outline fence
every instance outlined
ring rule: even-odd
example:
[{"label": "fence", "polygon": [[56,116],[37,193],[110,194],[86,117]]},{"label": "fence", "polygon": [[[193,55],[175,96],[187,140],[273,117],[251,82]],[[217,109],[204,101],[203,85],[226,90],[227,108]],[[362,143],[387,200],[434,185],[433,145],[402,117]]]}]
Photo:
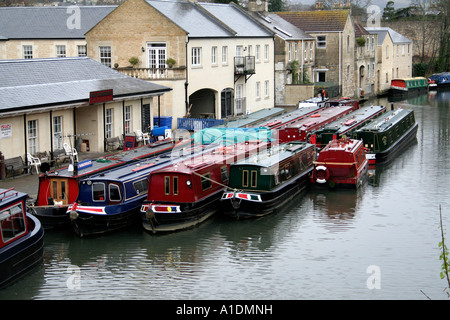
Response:
[{"label": "fence", "polygon": [[185,129],[190,131],[201,130],[205,128],[208,128],[220,125],[224,123],[224,119],[210,119],[188,118],[178,118],[177,121],[177,128],[180,129]]}]

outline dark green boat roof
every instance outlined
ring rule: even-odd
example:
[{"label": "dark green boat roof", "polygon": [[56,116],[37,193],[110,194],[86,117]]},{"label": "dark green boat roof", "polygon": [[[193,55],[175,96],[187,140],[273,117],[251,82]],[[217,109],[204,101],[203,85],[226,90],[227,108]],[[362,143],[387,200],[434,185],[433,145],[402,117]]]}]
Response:
[{"label": "dark green boat roof", "polygon": [[410,109],[394,109],[396,110],[391,110],[387,112],[382,116],[376,119],[372,122],[359,129],[355,131],[356,133],[368,131],[375,132],[382,132],[388,129],[394,125],[399,121],[407,116],[414,111]]},{"label": "dark green boat roof", "polygon": [[281,144],[260,152],[245,159],[240,160],[230,166],[252,166],[264,168],[269,168],[279,163],[293,155],[306,149],[315,146],[306,142],[294,141],[293,142]]}]

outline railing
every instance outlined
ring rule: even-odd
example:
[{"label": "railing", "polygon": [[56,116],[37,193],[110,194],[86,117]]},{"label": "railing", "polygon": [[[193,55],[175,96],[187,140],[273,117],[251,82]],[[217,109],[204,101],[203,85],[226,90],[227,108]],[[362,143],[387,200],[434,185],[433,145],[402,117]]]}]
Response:
[{"label": "railing", "polygon": [[236,75],[247,74],[254,74],[255,72],[255,58],[254,56],[250,56],[240,57],[240,56],[234,58],[234,67],[235,73]]},{"label": "railing", "polygon": [[220,125],[224,123],[224,119],[211,119],[189,118],[178,118],[177,121],[177,128],[180,129],[185,129],[190,131],[201,130],[205,128],[208,128]]},{"label": "railing", "polygon": [[126,75],[143,80],[181,80],[186,79],[186,67],[179,67],[177,68],[116,68],[116,70]]}]

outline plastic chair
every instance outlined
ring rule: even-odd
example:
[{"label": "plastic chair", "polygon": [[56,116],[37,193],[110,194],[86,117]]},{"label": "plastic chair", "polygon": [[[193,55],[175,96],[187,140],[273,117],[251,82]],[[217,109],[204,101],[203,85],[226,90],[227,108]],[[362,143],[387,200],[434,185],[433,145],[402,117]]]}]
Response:
[{"label": "plastic chair", "polygon": [[146,144],[150,143],[150,138],[148,133],[143,133],[141,130],[137,129],[136,132],[137,141],[143,141],[144,144]]},{"label": "plastic chair", "polygon": [[33,156],[29,153],[27,153],[28,166],[34,166],[36,170],[36,173],[39,174],[39,168],[41,164],[41,162],[39,158]]},{"label": "plastic chair", "polygon": [[67,156],[69,156],[74,159],[72,160],[75,161],[75,159],[78,163],[78,154],[76,149],[75,148],[71,148],[67,143],[63,143],[63,147]]}]

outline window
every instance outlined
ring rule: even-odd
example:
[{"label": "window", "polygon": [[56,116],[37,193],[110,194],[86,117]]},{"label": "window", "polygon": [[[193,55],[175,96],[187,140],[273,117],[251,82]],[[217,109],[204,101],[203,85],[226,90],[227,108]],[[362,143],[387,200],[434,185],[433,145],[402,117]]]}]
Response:
[{"label": "window", "polygon": [[348,82],[350,79],[350,65],[347,65],[347,69],[346,76]]},{"label": "window", "polygon": [[269,45],[265,45],[264,48],[264,61],[268,62],[269,60]]},{"label": "window", "polygon": [[125,106],[125,120],[124,118],[125,124],[125,132],[126,134],[131,132],[131,105],[127,105],[129,106]]},{"label": "window", "polygon": [[317,36],[317,48],[326,48],[326,36]]},{"label": "window", "polygon": [[100,46],[99,48],[100,62],[104,65],[110,67],[111,67],[111,47],[109,46]]},{"label": "window", "polygon": [[53,117],[53,148],[56,149],[61,149],[62,147],[62,139],[63,141],[62,132],[62,116],[55,116],[57,117]]},{"label": "window", "polygon": [[256,90],[255,94],[257,99],[261,98],[260,97],[260,82],[256,82],[255,88]]},{"label": "window", "polygon": [[33,49],[31,45],[24,45],[23,48],[23,58],[26,59],[32,59],[33,57]]},{"label": "window", "polygon": [[137,194],[143,193],[147,193],[148,189],[148,179],[146,178],[139,180],[133,183],[133,186]]},{"label": "window", "polygon": [[37,139],[38,135],[37,130],[37,120],[32,120],[28,121],[28,126],[27,130],[28,136],[28,152],[32,154],[34,154],[38,151],[37,148]]},{"label": "window", "polygon": [[228,63],[228,48],[227,46],[223,46],[222,49],[222,64],[224,64],[224,65]]},{"label": "window", "polygon": [[211,49],[211,64],[213,65],[217,65],[217,47],[215,46],[214,45]]},{"label": "window", "polygon": [[288,46],[288,61],[292,61],[293,60],[292,57],[292,43],[289,43]]},{"label": "window", "polygon": [[389,83],[388,73],[386,71],[385,77],[386,75],[386,83]]},{"label": "window", "polygon": [[402,47],[402,55],[405,55],[405,44],[403,44]]},{"label": "window", "polygon": [[243,55],[243,46],[236,46],[236,57],[242,57]]},{"label": "window", "polygon": [[164,178],[164,185],[165,195],[170,195],[170,178],[171,177],[167,176],[165,177]]},{"label": "window", "polygon": [[372,51],[375,51],[375,38],[373,35],[371,39]]},{"label": "window", "polygon": [[104,183],[96,182],[95,181],[92,185],[92,195],[93,201],[104,201],[105,199],[105,187]]},{"label": "window", "polygon": [[256,45],[255,57],[255,61],[258,62],[260,61],[260,45]]},{"label": "window", "polygon": [[228,179],[228,170],[226,166],[225,166],[220,169],[221,171],[221,176],[222,182],[227,181]]},{"label": "window", "polygon": [[253,170],[251,172],[251,186],[252,188],[256,188],[257,186],[257,171]]},{"label": "window", "polygon": [[242,181],[242,186],[244,187],[248,187],[248,170],[243,170]]},{"label": "window", "polygon": [[78,57],[83,57],[87,56],[87,46],[85,45],[80,45],[78,46],[77,47]]},{"label": "window", "polygon": [[17,203],[12,206],[6,208],[0,212],[0,218],[1,232],[3,243],[6,243],[17,237],[21,236],[25,231],[25,226],[26,224],[24,220],[23,209],[23,203]]},{"label": "window", "polygon": [[56,57],[66,57],[66,46],[64,45],[56,45]]},{"label": "window", "polygon": [[120,189],[118,185],[110,184],[109,187],[109,200],[112,201],[119,201],[121,200],[121,196]]},{"label": "window", "polygon": [[265,97],[269,97],[269,82],[267,79],[264,83],[264,95]]},{"label": "window", "polygon": [[210,174],[205,174],[205,175],[201,177],[201,180],[202,190],[205,190],[211,187],[212,185],[210,178]]},{"label": "window", "polygon": [[111,138],[113,135],[112,129],[113,113],[113,109],[109,108],[110,109],[106,109],[105,120],[105,125],[106,137],[104,138]]},{"label": "window", "polygon": [[350,51],[350,35],[347,35],[347,53],[351,52]]},{"label": "window", "polygon": [[201,64],[201,48],[199,47],[195,47],[193,48],[192,49],[192,55],[191,60],[192,66],[200,66]]},{"label": "window", "polygon": [[313,42],[310,42],[310,60],[313,60]]},{"label": "window", "polygon": [[304,60],[306,61],[308,57],[307,54],[307,45],[305,45],[304,50]]},{"label": "window", "polygon": [[173,177],[173,195],[178,195],[178,177]]},{"label": "window", "polygon": [[325,82],[326,80],[326,72],[324,71],[318,71],[317,74],[317,82]]},{"label": "window", "polygon": [[298,43],[296,42],[294,46],[294,59],[297,60],[298,60]]}]

